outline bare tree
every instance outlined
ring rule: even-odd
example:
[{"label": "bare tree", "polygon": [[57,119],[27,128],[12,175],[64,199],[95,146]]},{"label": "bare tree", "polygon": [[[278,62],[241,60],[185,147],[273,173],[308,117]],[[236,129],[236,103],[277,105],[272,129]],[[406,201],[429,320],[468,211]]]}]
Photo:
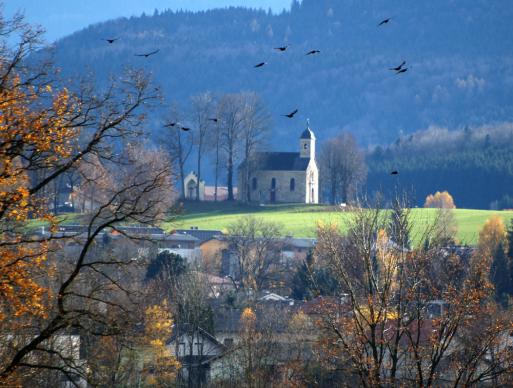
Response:
[{"label": "bare tree", "polygon": [[335,138],[329,140],[323,144],[321,152],[320,164],[321,176],[321,181],[328,190],[331,204],[335,204],[339,202],[345,203],[353,199],[357,189],[357,186],[365,181],[367,173],[367,169],[363,154],[358,148],[354,137],[348,133],[342,133]]},{"label": "bare tree", "polygon": [[213,315],[208,300],[209,289],[208,284],[198,271],[188,271],[179,277],[175,291],[175,305],[177,321],[178,325],[177,334],[186,338],[184,342],[187,345],[180,351],[178,340],[176,344],[176,353],[182,357],[182,366],[187,372],[181,376],[186,382],[188,387],[192,387],[199,386],[202,379],[202,366],[206,356],[209,352],[208,343],[204,342],[204,333],[213,334]]},{"label": "bare tree", "polygon": [[238,187],[242,190],[239,194],[239,199],[244,202],[252,202],[251,191],[249,187],[250,174],[256,162],[254,155],[258,148],[265,144],[271,119],[269,114],[263,105],[261,100],[255,93],[245,93],[240,95],[243,106],[243,111],[244,125],[241,138],[243,145],[243,152],[244,162],[239,176],[241,180]]},{"label": "bare tree", "polygon": [[[47,317],[38,321],[36,335],[24,336],[20,332],[21,338],[14,348],[7,349],[3,355],[0,372],[0,378],[4,381],[9,381],[15,375],[18,379],[24,370],[43,369],[56,369],[65,374],[71,370],[76,374],[86,376],[85,372],[79,363],[71,364],[68,357],[59,356],[59,350],[49,345],[51,341],[73,330],[89,335],[109,336],[118,333],[123,327],[122,321],[135,301],[131,297],[137,292],[136,284],[127,283],[125,271],[132,263],[131,259],[103,254],[98,250],[94,249],[101,234],[108,228],[113,228],[123,235],[130,237],[116,226],[124,223],[151,224],[162,220],[172,201],[170,179],[169,164],[163,155],[144,151],[139,148],[128,147],[129,163],[120,164],[114,163],[110,166],[116,178],[111,187],[104,188],[108,199],[90,213],[85,232],[75,238],[77,249],[64,251],[66,259],[55,263],[59,266],[59,276],[55,279],[48,279],[55,297],[47,301]],[[46,364],[41,361],[48,354],[57,355],[64,364]]]},{"label": "bare tree", "polygon": [[185,165],[191,154],[194,141],[194,134],[190,131],[182,131],[179,126],[183,118],[177,104],[173,103],[170,108],[168,116],[166,129],[161,135],[159,139],[170,156],[171,162],[178,174],[178,180],[180,181],[181,197],[185,199]]},{"label": "bare tree", "polygon": [[260,290],[264,285],[271,286],[273,280],[279,272],[279,264],[281,240],[280,242],[281,229],[280,225],[262,220],[254,217],[243,218],[228,226],[229,241],[237,257],[241,287],[246,288],[250,288],[256,291]]},{"label": "bare tree", "polygon": [[[413,240],[421,242],[410,250],[391,241],[385,231],[390,222],[389,213],[378,208],[357,210],[349,224],[347,235],[342,235],[337,228],[326,226],[319,229],[316,258],[329,268],[337,281],[343,297],[341,301],[321,301],[319,326],[321,333],[319,340],[319,354],[326,368],[341,372],[349,379],[357,378],[362,386],[405,385],[424,387],[449,384],[457,386],[463,375],[475,384],[492,378],[505,379],[512,366],[511,359],[499,345],[500,338],[504,338],[505,328],[511,326],[512,320],[496,314],[488,307],[493,304],[491,287],[484,270],[486,265],[477,261],[469,267],[459,256],[446,251],[441,244],[427,242],[437,241],[437,227],[433,224]],[[489,333],[484,341],[463,341],[470,332]],[[411,222],[408,216],[396,226],[405,229],[399,235],[405,236]],[[496,353],[498,357],[491,368],[490,358]]]},{"label": "bare tree", "polygon": [[221,147],[226,163],[227,182],[228,194],[228,201],[234,201],[234,170],[240,155],[240,141],[242,134],[244,123],[244,116],[241,107],[240,100],[240,96],[236,94],[230,94],[222,97],[219,102],[219,118],[222,124]]},{"label": "bare tree", "polygon": [[[162,154],[144,153],[126,145],[140,143],[139,135],[146,111],[158,97],[148,79],[140,72],[131,71],[112,80],[112,84],[99,93],[87,79],[78,84],[66,83],[67,88],[52,87],[52,77],[58,77],[48,64],[25,59],[40,47],[40,32],[25,24],[22,17],[17,16],[12,20],[0,19],[0,104],[7,109],[2,109],[2,130],[0,134],[0,156],[2,167],[0,174],[0,228],[2,236],[0,243],[0,328],[2,344],[0,348],[0,380],[2,384],[22,385],[26,378],[44,371],[52,371],[73,381],[73,375],[84,374],[85,365],[76,360],[74,333],[95,336],[106,336],[123,330],[123,318],[130,313],[132,288],[124,283],[123,273],[131,262],[128,258],[109,256],[95,249],[104,231],[124,223],[152,224],[162,220],[173,198],[170,194],[170,166]],[[80,235],[70,238],[57,232],[60,220],[48,213],[48,194],[55,181],[91,160],[98,160],[114,179],[108,187],[102,187],[104,198],[84,219],[85,224]],[[47,221],[49,233],[36,233],[27,227],[28,219],[40,217]],[[94,179],[92,174],[84,172],[85,178]],[[59,253],[66,260],[55,260]],[[106,314],[107,309],[118,313],[111,315]],[[72,338],[71,346],[62,342]]]},{"label": "bare tree", "polygon": [[206,143],[206,137],[209,135],[213,125],[211,120],[214,110],[214,103],[212,95],[208,92],[207,92],[191,97],[192,108],[191,115],[192,121],[196,130],[195,142],[197,155],[197,173],[198,183],[196,186],[196,200],[200,200],[200,187],[201,175],[202,159],[207,150],[212,147],[212,143]]},{"label": "bare tree", "polygon": [[216,107],[216,114],[215,119],[217,120],[213,128],[213,142],[215,162],[214,163],[214,201],[217,202],[218,200],[219,175],[220,171],[221,156],[222,134],[222,130],[220,108],[219,102]]}]

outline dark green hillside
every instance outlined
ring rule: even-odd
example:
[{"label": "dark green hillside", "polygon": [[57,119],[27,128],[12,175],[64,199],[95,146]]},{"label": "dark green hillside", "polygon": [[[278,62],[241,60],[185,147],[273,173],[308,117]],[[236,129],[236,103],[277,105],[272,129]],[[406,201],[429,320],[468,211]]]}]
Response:
[{"label": "dark green hillside", "polygon": [[[509,125],[450,131],[435,128],[399,139],[395,144],[385,148],[378,147],[368,156],[369,174],[366,188],[368,192],[385,191],[390,197],[397,188],[412,193],[418,206],[422,206],[427,195],[439,191],[448,190],[453,196],[458,207],[487,209],[492,208],[513,208],[513,155],[513,127]],[[391,170],[399,170],[400,174],[397,178],[389,176]]]},{"label": "dark green hillside", "polygon": [[[294,2],[291,11],[276,15],[263,11],[234,8],[204,12],[171,12],[111,21],[95,25],[57,42],[55,50],[56,61],[66,75],[92,70],[101,85],[109,74],[118,74],[126,65],[147,68],[162,87],[168,100],[175,99],[185,102],[190,95],[206,90],[222,93],[249,89],[261,94],[275,116],[276,140],[290,145],[308,116],[321,139],[329,137],[342,128],[353,132],[363,144],[381,144],[395,140],[400,133],[409,133],[433,124],[455,127],[509,120],[513,115],[513,28],[513,3],[508,0],[452,0],[417,1],[414,8],[409,0],[386,1],[382,0],[304,0],[301,4]],[[404,59],[408,61],[409,71],[397,77],[387,69]],[[301,110],[297,120],[288,121],[277,116],[296,107]],[[133,54],[160,48],[159,54],[145,60]],[[106,36],[121,36],[120,40],[111,46],[99,40]],[[285,43],[292,45],[285,54],[275,53],[272,48]],[[388,15],[393,18],[389,25],[377,28],[377,23]],[[304,53],[313,48],[321,49],[321,55],[305,57]],[[269,65],[256,71],[252,65],[267,60]],[[156,112],[153,124],[158,129],[160,117]]]}]

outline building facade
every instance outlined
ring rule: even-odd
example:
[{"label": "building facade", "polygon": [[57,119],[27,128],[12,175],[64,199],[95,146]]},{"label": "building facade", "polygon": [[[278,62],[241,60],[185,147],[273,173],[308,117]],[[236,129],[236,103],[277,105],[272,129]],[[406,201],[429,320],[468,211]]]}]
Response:
[{"label": "building facade", "polygon": [[319,203],[319,172],[316,160],[316,137],[308,125],[301,135],[299,141],[299,152],[258,152],[249,160],[244,161],[239,169],[239,200],[246,202],[273,203],[298,203],[315,204]]},{"label": "building facade", "polygon": [[[185,199],[191,200],[195,200],[204,201],[205,193],[205,184],[204,180],[198,181],[198,175],[192,170],[185,178],[183,183],[184,187]],[[199,184],[199,199],[197,195],[198,194],[197,187]]]}]

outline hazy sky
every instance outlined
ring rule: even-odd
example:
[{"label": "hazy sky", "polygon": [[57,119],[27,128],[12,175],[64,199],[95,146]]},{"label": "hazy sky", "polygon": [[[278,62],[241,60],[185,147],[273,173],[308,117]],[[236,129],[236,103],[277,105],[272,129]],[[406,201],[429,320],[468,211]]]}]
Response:
[{"label": "hazy sky", "polygon": [[4,0],[4,8],[8,17],[18,10],[23,11],[28,21],[43,26],[47,32],[45,36],[48,41],[53,41],[93,23],[99,22],[122,16],[140,15],[143,11],[151,14],[156,9],[160,10],[171,9],[182,9],[197,10],[220,7],[237,6],[260,7],[266,9],[270,8],[277,12],[289,7],[292,0]]}]

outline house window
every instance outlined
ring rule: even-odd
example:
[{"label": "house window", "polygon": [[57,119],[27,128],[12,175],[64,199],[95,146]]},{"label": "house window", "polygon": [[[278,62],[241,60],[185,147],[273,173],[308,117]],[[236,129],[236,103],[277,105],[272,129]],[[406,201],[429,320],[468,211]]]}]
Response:
[{"label": "house window", "polygon": [[201,342],[196,342],[195,344],[197,353],[195,354],[199,355],[203,355],[203,343]]},{"label": "house window", "polygon": [[290,189],[291,193],[293,191],[295,191],[295,178],[291,178],[290,183]]},{"label": "house window", "polygon": [[252,189],[253,191],[257,190],[257,179],[258,178],[254,177],[252,179]]},{"label": "house window", "polygon": [[271,189],[276,189],[276,178],[272,178],[271,185]]},{"label": "house window", "polygon": [[185,344],[186,343],[182,342],[178,344],[178,356],[180,357],[185,356],[186,353],[185,348]]}]

